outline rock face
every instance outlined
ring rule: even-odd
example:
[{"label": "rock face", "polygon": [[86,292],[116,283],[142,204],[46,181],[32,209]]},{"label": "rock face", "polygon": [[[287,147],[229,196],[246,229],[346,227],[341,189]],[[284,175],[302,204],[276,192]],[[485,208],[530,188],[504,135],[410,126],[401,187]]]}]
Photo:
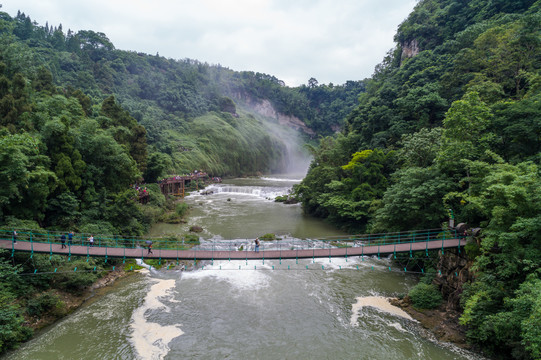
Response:
[{"label": "rock face", "polygon": [[402,51],[401,58],[403,62],[406,58],[411,58],[419,54],[420,50],[418,41],[416,39],[412,39],[414,40],[407,41],[401,44]]},{"label": "rock face", "polygon": [[286,115],[280,113],[276,111],[269,100],[256,100],[250,97],[242,96],[243,95],[238,93],[233,96],[237,99],[245,103],[249,106],[251,110],[265,117],[273,119],[281,125],[287,126],[296,130],[301,131],[311,136],[315,136],[316,134],[313,130],[308,127],[303,121],[298,118],[294,116]]},{"label": "rock face", "polygon": [[275,119],[278,123],[303,132],[309,135],[315,135],[315,132],[311,129],[307,127],[305,123],[298,118],[293,116],[285,115],[278,113],[273,107],[269,100],[264,100],[260,102],[253,105],[253,109],[258,113],[264,116]]},{"label": "rock face", "polygon": [[441,271],[441,276],[436,277],[432,282],[439,287],[444,299],[447,299],[446,310],[451,311],[456,311],[460,309],[460,300],[463,289],[463,284],[473,279],[473,276],[469,270],[472,264],[468,259],[463,248],[459,254],[457,249],[450,250],[445,250],[445,254],[441,255],[438,263],[438,267]]}]

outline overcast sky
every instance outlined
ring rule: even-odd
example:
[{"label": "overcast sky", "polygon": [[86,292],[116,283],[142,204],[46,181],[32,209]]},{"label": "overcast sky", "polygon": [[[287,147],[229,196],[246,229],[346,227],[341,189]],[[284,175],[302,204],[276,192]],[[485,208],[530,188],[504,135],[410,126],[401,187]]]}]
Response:
[{"label": "overcast sky", "polygon": [[372,76],[375,65],[381,62],[388,50],[394,47],[393,37],[399,24],[407,17],[417,0],[133,0],[1,0],[2,10],[14,17],[19,9],[41,25],[62,25],[64,31],[92,30],[105,33],[117,49],[130,50],[177,59],[189,58],[212,64],[218,64],[236,71],[249,70],[273,75],[290,86],[305,84],[312,76],[322,83],[344,84],[347,80],[359,80]]}]

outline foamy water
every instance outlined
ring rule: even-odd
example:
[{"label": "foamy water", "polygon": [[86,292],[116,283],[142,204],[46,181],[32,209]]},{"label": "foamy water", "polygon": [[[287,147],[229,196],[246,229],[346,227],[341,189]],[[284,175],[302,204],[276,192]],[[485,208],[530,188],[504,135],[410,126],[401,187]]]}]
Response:
[{"label": "foamy water", "polygon": [[271,177],[261,177],[261,180],[269,181],[274,182],[287,182],[300,183],[302,180],[302,178],[289,178]]},{"label": "foamy water", "polygon": [[379,296],[369,296],[367,297],[358,297],[356,303],[352,305],[352,314],[350,322],[351,326],[357,326],[358,316],[359,318],[359,313],[363,307],[372,307],[380,311],[384,312],[407,319],[413,321],[415,320],[411,316],[401,309],[391,304],[387,298]]},{"label": "foamy water", "polygon": [[245,261],[237,260],[232,261],[214,262],[214,265],[209,264],[205,265],[203,269],[183,273],[183,279],[191,279],[204,280],[210,278],[220,281],[224,281],[228,283],[233,287],[239,290],[255,290],[267,287],[269,284],[270,274],[260,271],[238,271],[241,270],[268,270],[272,268],[268,265],[264,265],[258,261],[248,261],[248,266]]},{"label": "foamy water", "polygon": [[161,300],[165,298],[172,298],[171,292],[175,287],[175,280],[162,280],[154,279],[154,283],[150,288],[144,300],[144,304],[133,312],[131,325],[132,333],[131,339],[134,348],[141,359],[162,359],[166,356],[170,349],[168,345],[173,338],[180,336],[184,333],[180,328],[180,324],[176,325],[162,325],[148,321],[146,314],[148,310],[160,310],[166,312],[170,312],[170,308],[164,304]]}]

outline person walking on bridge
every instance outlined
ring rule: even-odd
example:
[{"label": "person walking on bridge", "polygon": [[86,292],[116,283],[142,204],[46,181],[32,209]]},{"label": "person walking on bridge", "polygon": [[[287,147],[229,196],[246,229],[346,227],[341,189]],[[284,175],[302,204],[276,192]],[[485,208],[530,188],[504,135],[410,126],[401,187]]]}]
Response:
[{"label": "person walking on bridge", "polygon": [[255,252],[258,253],[259,251],[259,247],[260,243],[259,238],[256,238],[255,241]]},{"label": "person walking on bridge", "polygon": [[17,242],[17,233],[15,229],[14,228],[12,235],[13,244],[16,244]]},{"label": "person walking on bridge", "polygon": [[73,235],[74,235],[73,231],[70,231],[68,235],[68,245],[70,246],[72,245]]},{"label": "person walking on bridge", "polygon": [[148,246],[148,254],[153,254],[152,249],[151,251],[152,247],[152,243],[149,243]]},{"label": "person walking on bridge", "polygon": [[94,239],[93,235],[91,235],[88,239],[90,247],[93,247]]},{"label": "person walking on bridge", "polygon": [[66,236],[67,235],[63,234],[61,236],[61,249],[67,248],[66,247]]}]

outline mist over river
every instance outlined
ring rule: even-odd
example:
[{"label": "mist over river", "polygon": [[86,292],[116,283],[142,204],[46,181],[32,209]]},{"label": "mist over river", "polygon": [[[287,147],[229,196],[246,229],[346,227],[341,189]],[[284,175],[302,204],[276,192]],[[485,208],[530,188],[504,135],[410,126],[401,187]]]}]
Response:
[{"label": "mist over river", "polygon": [[[478,359],[475,355],[459,349],[452,345],[439,343],[426,334],[419,324],[386,302],[385,297],[406,293],[416,282],[416,278],[399,271],[390,271],[391,262],[387,259],[349,257],[328,259],[227,261],[202,262],[192,271],[146,269],[139,274],[120,280],[104,295],[93,298],[84,306],[5,357],[11,359],[305,359]],[[205,189],[214,191],[209,195],[193,194],[185,199],[192,207],[189,223],[180,225],[159,224],[152,229],[153,237],[169,233],[185,233],[191,225],[203,226],[202,239],[241,241],[272,232],[286,239],[305,239],[344,234],[323,221],[304,216],[299,205],[287,205],[273,202],[274,196],[286,193],[299,178],[272,178],[231,180]]]}]

